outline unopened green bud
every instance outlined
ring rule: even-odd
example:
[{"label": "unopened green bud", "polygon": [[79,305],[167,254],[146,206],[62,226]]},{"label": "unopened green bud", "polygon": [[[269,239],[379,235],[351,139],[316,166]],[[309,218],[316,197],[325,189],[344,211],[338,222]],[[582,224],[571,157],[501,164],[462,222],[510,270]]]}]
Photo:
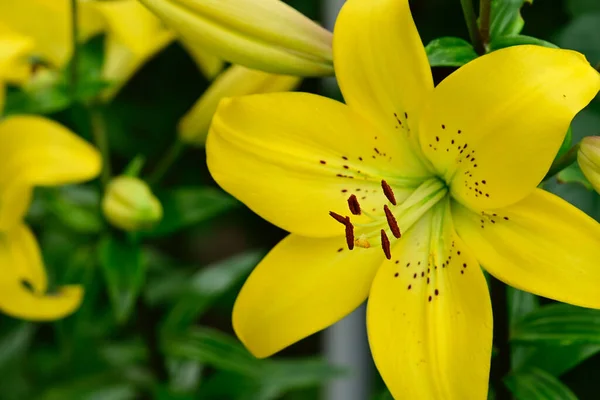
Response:
[{"label": "unopened green bud", "polygon": [[597,192],[600,193],[600,136],[591,136],[583,139],[580,144],[577,160],[580,167],[585,176],[589,181]]},{"label": "unopened green bud", "polygon": [[137,178],[129,176],[120,176],[115,178],[109,183],[102,202],[102,210],[107,220],[114,226],[127,231],[134,231],[147,230],[162,219],[163,212],[161,204],[151,191],[148,185],[143,181]]},{"label": "unopened green bud", "polygon": [[304,76],[316,76],[333,75],[332,34],[282,1],[274,0],[228,0],[139,0],[143,4],[179,35],[180,40],[190,46],[197,46],[227,61],[254,69],[280,74]]}]

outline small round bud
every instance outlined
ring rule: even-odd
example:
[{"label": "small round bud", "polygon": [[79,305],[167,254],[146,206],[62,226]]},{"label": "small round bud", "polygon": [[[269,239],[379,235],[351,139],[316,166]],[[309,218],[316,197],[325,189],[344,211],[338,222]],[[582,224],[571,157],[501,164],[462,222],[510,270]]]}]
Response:
[{"label": "small round bud", "polygon": [[102,201],[102,210],[107,220],[114,226],[127,231],[134,231],[147,230],[162,219],[163,212],[161,204],[151,191],[148,185],[143,181],[137,178],[128,176],[120,176],[115,178],[109,183]]},{"label": "small round bud", "polygon": [[577,157],[578,163],[583,173],[598,193],[600,193],[600,137],[598,136],[585,137],[581,142]]}]

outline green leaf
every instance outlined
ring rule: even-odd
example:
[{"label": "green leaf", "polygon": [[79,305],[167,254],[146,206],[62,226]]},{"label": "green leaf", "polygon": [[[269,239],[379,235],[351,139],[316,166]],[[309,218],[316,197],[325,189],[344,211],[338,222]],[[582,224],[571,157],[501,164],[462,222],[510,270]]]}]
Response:
[{"label": "green leaf", "polygon": [[559,376],[567,372],[592,356],[600,352],[600,344],[573,344],[575,345],[557,346],[539,346],[531,347],[531,351],[522,364],[523,367],[533,367],[542,369],[554,376]]},{"label": "green leaf", "polygon": [[462,39],[454,37],[443,37],[432,40],[425,48],[429,62],[432,67],[441,66],[459,67],[478,57],[477,54],[470,43]]},{"label": "green leaf", "polygon": [[570,183],[576,183],[581,185],[589,190],[593,190],[593,186],[591,184],[585,176],[577,163],[573,163],[568,167],[558,173],[557,178],[558,182],[563,184]]},{"label": "green leaf", "polygon": [[504,48],[519,45],[523,45],[527,44],[531,45],[535,45],[552,48],[557,48],[559,47],[550,42],[533,37],[524,35],[511,35],[507,36],[494,37],[489,45],[491,51],[493,51]]},{"label": "green leaf", "polygon": [[100,232],[104,226],[103,220],[99,212],[100,208],[100,194],[96,189],[89,186],[72,185],[59,188],[46,189],[45,196],[48,210],[60,220],[64,224],[71,229],[77,232],[91,234]]},{"label": "green leaf", "polygon": [[600,344],[600,310],[582,308],[564,304],[552,304],[541,308],[527,315],[513,327],[511,334],[511,341],[518,343],[529,343],[537,345],[542,344],[562,346],[578,343],[583,344]]},{"label": "green leaf", "polygon": [[533,399],[540,400],[577,400],[577,397],[573,394],[571,390],[556,378],[544,371],[539,369],[532,368],[513,373],[505,378],[505,383],[510,390],[518,400],[529,400]]},{"label": "green leaf", "polygon": [[[526,315],[539,308],[539,300],[535,295],[507,286],[507,294],[508,310],[510,325],[513,326],[518,322]],[[513,345],[510,349],[511,351],[511,365],[515,368],[520,366],[533,350],[530,346]]]},{"label": "green leaf", "polygon": [[251,378],[260,383],[261,391],[277,397],[289,390],[308,387],[320,384],[327,380],[339,376],[342,371],[338,368],[330,366],[323,361],[316,359],[282,360],[258,359],[253,356],[236,340],[230,336],[209,328],[195,328],[176,336],[166,336],[163,341],[164,352],[173,357],[195,360],[220,370],[234,373]]},{"label": "green leaf", "polygon": [[215,216],[231,209],[239,204],[235,199],[221,191],[213,188],[203,187],[191,187],[189,188],[180,188],[156,194],[162,204],[164,215],[162,221],[151,231],[143,235],[155,237],[167,235],[187,227],[206,221]]},{"label": "green leaf", "polygon": [[524,21],[520,13],[520,11],[525,2],[533,3],[533,0],[492,0],[491,6],[490,31],[490,35],[492,43],[497,38],[505,36],[510,36],[519,34],[522,30],[524,26]]},{"label": "green leaf", "polygon": [[145,276],[145,270],[141,250],[138,244],[131,243],[127,243],[112,236],[106,236],[99,242],[99,259],[102,271],[103,271],[109,294],[117,321],[122,323],[127,320],[132,311],[143,284]]},{"label": "green leaf", "polygon": [[264,256],[264,252],[248,252],[228,259],[202,269],[190,278],[179,301],[174,305],[165,322],[165,330],[182,330],[203,314],[213,302],[241,281],[260,260]]}]

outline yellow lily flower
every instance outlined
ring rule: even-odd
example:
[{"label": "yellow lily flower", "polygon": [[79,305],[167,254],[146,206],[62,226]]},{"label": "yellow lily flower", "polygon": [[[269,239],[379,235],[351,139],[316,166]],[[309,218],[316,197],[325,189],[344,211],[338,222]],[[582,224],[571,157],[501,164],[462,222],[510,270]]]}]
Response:
[{"label": "yellow lily flower", "polygon": [[[71,18],[71,0],[0,0],[0,16],[2,24],[13,31],[31,38],[34,44],[33,54],[39,57],[53,66],[58,68],[62,67],[70,60],[73,49]],[[79,1],[79,40],[83,41],[100,32],[102,24],[95,12],[89,8],[90,1],[83,0]]]},{"label": "yellow lily flower", "polygon": [[333,72],[331,54],[331,33],[281,1],[275,0],[264,1],[246,0],[225,1],[215,0],[138,0],[179,34],[184,42],[203,49],[230,62],[251,68],[281,74],[311,76],[331,75]]},{"label": "yellow lily flower", "polygon": [[256,357],[265,357],[340,320],[369,297],[367,319],[369,340],[376,366],[394,397],[409,399],[486,399],[492,342],[492,309],[482,267],[507,284],[542,296],[585,307],[600,308],[600,225],[575,207],[548,192],[536,188],[551,165],[574,115],[591,101],[600,88],[600,75],[576,52],[532,46],[515,46],[488,54],[459,69],[434,88],[429,65],[406,0],[349,0],[343,7],[334,30],[334,66],[347,105],[311,94],[295,93],[263,94],[224,100],[216,112],[207,140],[207,161],[212,176],[226,190],[267,220],[290,232],[253,271],[238,296],[233,312],[233,326],[239,338]]},{"label": "yellow lily flower", "polygon": [[29,228],[24,224],[23,219],[29,206],[34,186],[51,186],[77,182],[87,180],[97,176],[100,170],[101,160],[98,152],[84,141],[62,126],[52,121],[40,117],[30,116],[14,116],[0,122],[0,263],[2,270],[0,277],[0,310],[11,316],[33,320],[49,320],[63,317],[73,312],[81,302],[83,291],[79,285],[70,285],[60,288],[57,293],[47,294],[47,279],[38,244]]},{"label": "yellow lily flower", "polygon": [[577,161],[583,173],[597,192],[600,193],[600,136],[593,136],[591,137],[586,137],[581,141],[577,156]]},{"label": "yellow lily flower", "polygon": [[240,66],[232,66],[217,78],[200,98],[179,122],[178,129],[178,135],[180,140],[188,144],[200,146],[204,145],[210,124],[219,102],[226,97],[260,93],[282,92],[291,90],[297,86],[302,79],[296,76],[278,75],[250,69]]}]

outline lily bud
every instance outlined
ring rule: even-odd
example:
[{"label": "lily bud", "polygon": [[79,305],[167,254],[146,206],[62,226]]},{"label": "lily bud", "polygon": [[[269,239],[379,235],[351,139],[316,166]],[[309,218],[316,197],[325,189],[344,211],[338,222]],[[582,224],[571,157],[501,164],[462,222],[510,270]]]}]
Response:
[{"label": "lily bud", "polygon": [[136,231],[148,229],[158,222],[162,219],[163,212],[161,204],[151,191],[147,184],[138,178],[127,176],[120,176],[113,179],[108,186],[102,202],[102,210],[107,220],[113,225],[127,231]]},{"label": "lily bud", "polygon": [[586,137],[581,141],[577,159],[580,167],[585,176],[589,181],[597,192],[600,193],[600,136],[593,136],[591,137]]},{"label": "lily bud", "polygon": [[304,76],[316,76],[333,75],[332,48],[332,34],[291,7],[278,0],[233,0],[229,1],[215,0],[139,0],[176,32],[182,41],[202,48],[227,61],[251,68],[274,73]]},{"label": "lily bud", "polygon": [[253,94],[288,91],[296,87],[300,83],[301,78],[293,76],[271,74],[264,72],[250,69],[237,65],[231,67],[220,75],[180,121],[178,127],[179,140],[191,145],[203,146],[206,140],[210,123],[219,103],[223,98]]}]

